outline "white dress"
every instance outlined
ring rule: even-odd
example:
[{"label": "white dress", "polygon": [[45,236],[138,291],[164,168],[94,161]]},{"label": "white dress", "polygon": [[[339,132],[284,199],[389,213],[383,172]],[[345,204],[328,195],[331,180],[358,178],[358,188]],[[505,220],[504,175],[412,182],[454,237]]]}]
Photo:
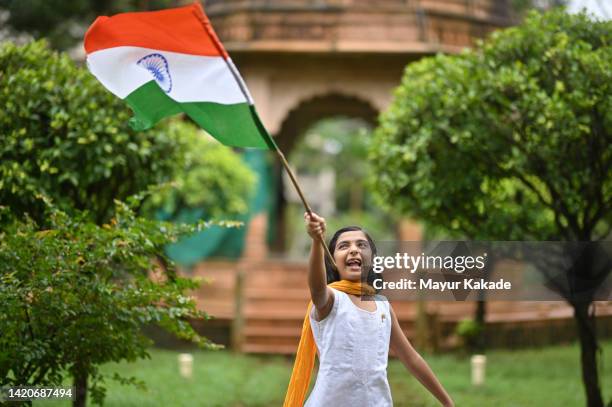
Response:
[{"label": "white dress", "polygon": [[376,302],[377,309],[371,312],[357,307],[346,293],[334,289],[334,303],[329,315],[321,321],[317,321],[315,315],[316,311],[313,306],[310,316],[310,322],[319,353],[319,369],[315,385],[304,407],[387,407],[393,405],[391,394],[387,378],[387,367],[391,325],[389,303],[379,297]]}]

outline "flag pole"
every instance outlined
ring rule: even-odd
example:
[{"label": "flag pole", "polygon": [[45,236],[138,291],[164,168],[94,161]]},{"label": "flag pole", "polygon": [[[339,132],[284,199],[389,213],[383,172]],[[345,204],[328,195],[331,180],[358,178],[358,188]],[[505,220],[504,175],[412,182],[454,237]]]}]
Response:
[{"label": "flag pole", "polygon": [[[305,209],[310,216],[313,212],[306,200],[295,176],[282,152],[261,122],[255,110],[253,101],[242,79],[214,31],[212,25],[201,7],[201,3],[197,3],[200,7],[195,14],[211,38],[214,45],[222,56],[226,65],[234,78],[235,81],[248,102],[251,114],[260,131],[265,137],[268,147],[275,150],[290,178],[302,202]],[[317,239],[323,247],[326,254],[333,268],[338,270],[337,266],[331,253],[323,238],[321,233]]]},{"label": "flag pole", "polygon": [[[300,198],[305,209],[309,215],[312,215],[312,210],[305,198],[297,180],[286,159],[282,152],[274,142],[275,150],[283,166],[287,172]],[[323,247],[327,256],[331,263],[333,267],[337,270],[337,266],[332,255],[321,234],[319,234],[317,239]]]}]

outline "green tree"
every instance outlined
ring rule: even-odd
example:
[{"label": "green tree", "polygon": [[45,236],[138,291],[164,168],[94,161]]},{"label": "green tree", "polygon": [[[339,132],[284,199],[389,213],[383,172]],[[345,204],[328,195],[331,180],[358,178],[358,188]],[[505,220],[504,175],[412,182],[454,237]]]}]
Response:
[{"label": "green tree", "polygon": [[[522,26],[495,33],[475,50],[456,56],[436,56],[408,66],[391,106],[383,116],[376,133],[371,156],[377,178],[375,184],[381,200],[399,211],[461,235],[484,240],[541,240],[594,241],[608,236],[612,219],[612,72],[612,22],[594,22],[584,15],[568,15],[558,10],[546,14],[530,13]],[[603,406],[596,360],[598,347],[594,316],[588,312],[593,298],[576,299],[568,295],[568,300],[574,309],[581,349],[582,376],[589,406]],[[590,277],[592,272],[585,264],[579,276]]]},{"label": "green tree", "polygon": [[[154,322],[180,336],[204,344],[205,340],[194,334],[187,319],[202,317],[186,294],[195,284],[176,275],[173,265],[166,257],[162,248],[180,234],[195,229],[185,225],[177,227],[138,217],[119,201],[129,199],[133,208],[141,208],[142,199],[129,198],[154,184],[173,182],[176,190],[156,193],[144,206],[195,205],[210,216],[232,215],[244,211],[254,176],[230,149],[207,141],[204,134],[188,123],[172,123],[138,135],[128,127],[129,109],[97,83],[92,76],[65,56],[50,51],[42,41],[20,47],[5,43],[0,49],[0,124],[0,299],[1,312],[0,384],[57,384],[66,373],[73,376],[77,390],[75,405],[84,406],[88,387],[96,403],[103,398],[102,378],[97,367],[104,362],[145,357],[147,341],[138,332],[143,323]],[[152,269],[152,258],[160,265],[164,282],[157,284],[148,278],[147,271]]]},{"label": "green tree", "polygon": [[0,104],[4,107],[0,111],[0,202],[14,213],[28,213],[39,225],[44,223],[45,205],[35,196],[41,193],[50,197],[58,207],[69,213],[73,210],[88,211],[98,225],[108,220],[113,210],[113,199],[124,199],[163,179],[173,168],[172,158],[176,150],[173,140],[164,129],[137,133],[128,126],[130,112],[123,102],[106,90],[85,69],[77,67],[66,55],[51,52],[44,42],[33,42],[22,47],[6,42],[0,49]]},{"label": "green tree", "polygon": [[110,15],[122,12],[155,10],[179,5],[180,1],[176,0],[72,0],[68,1],[62,0],[0,0],[0,10],[4,10],[9,13],[5,24],[16,32],[30,34],[34,39],[47,38],[54,48],[64,50],[76,45],[82,39],[87,28],[99,15]]},{"label": "green tree", "polygon": [[74,210],[88,212],[95,223],[102,224],[111,217],[115,199],[123,200],[153,184],[175,181],[176,190],[155,194],[151,201],[173,215],[180,207],[201,208],[208,217],[231,216],[245,212],[249,193],[253,190],[254,176],[231,149],[206,139],[206,134],[187,123],[177,122],[159,126],[146,132],[134,132],[128,124],[131,113],[124,103],[102,87],[90,73],[74,64],[66,55],[53,52],[41,41],[22,46],[6,43],[0,49],[0,104],[5,107],[0,112],[0,202],[17,214],[28,213],[39,225],[44,225],[45,206],[36,196],[42,194],[50,197],[59,208],[68,213]]},{"label": "green tree", "polygon": [[[186,295],[186,291],[198,287],[197,282],[178,276],[169,260],[164,274],[156,279],[149,278],[149,272],[155,268],[154,258],[163,258],[163,246],[192,228],[138,218],[127,205],[117,201],[116,213],[109,223],[98,227],[87,216],[69,215],[50,207],[47,227],[43,230],[31,219],[10,222],[0,234],[0,375],[0,386],[37,385],[42,386],[61,385],[63,376],[68,373],[74,378],[77,391],[75,405],[84,406],[88,389],[95,403],[101,404],[105,395],[104,376],[97,367],[107,362],[131,361],[148,356],[147,348],[152,344],[141,332],[142,324],[155,323],[178,336],[206,347],[214,347],[206,339],[197,335],[189,323],[189,319],[206,318],[206,314],[196,310],[194,299]],[[115,374],[112,378],[126,384],[140,384],[136,378],[126,378]]]}]

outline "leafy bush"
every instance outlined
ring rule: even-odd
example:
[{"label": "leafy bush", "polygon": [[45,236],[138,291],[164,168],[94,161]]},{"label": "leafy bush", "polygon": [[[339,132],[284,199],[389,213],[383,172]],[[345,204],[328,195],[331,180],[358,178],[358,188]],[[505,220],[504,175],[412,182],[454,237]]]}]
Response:
[{"label": "leafy bush", "polygon": [[[495,33],[475,50],[456,56],[440,56],[425,59],[407,67],[392,104],[384,114],[374,140],[371,157],[376,170],[376,187],[380,200],[402,213],[421,219],[451,234],[482,240],[543,240],[594,241],[608,238],[612,221],[612,72],[612,21],[592,21],[584,14],[570,15],[558,10],[546,14],[530,13],[522,25]],[[599,381],[595,316],[590,311],[594,292],[577,298],[583,280],[602,285],[611,271],[609,267],[598,268],[594,260],[575,263],[567,272],[568,288],[547,280],[573,306],[582,353],[580,361],[588,406],[604,406]],[[548,267],[537,267],[545,278],[550,279]],[[594,258],[586,253],[584,259]]]},{"label": "leafy bush", "polygon": [[612,173],[608,171],[612,157],[612,69],[612,22],[593,22],[584,15],[567,15],[559,10],[545,14],[531,13],[522,26],[497,32],[477,49],[455,56],[439,56],[424,59],[408,66],[390,108],[383,115],[372,146],[372,159],[376,176],[375,185],[381,202],[405,214],[419,218],[453,233],[479,239],[567,239],[588,240],[601,237],[612,220],[610,202],[612,195]]},{"label": "leafy bush", "polygon": [[[97,366],[110,361],[133,360],[147,356],[148,340],[139,332],[142,324],[155,323],[184,339],[209,347],[209,342],[195,333],[189,324],[190,319],[207,317],[185,293],[197,286],[196,282],[178,276],[163,249],[181,234],[195,231],[204,226],[174,225],[137,216],[134,208],[141,208],[142,200],[131,197],[157,183],[174,182],[178,189],[170,192],[153,192],[148,208],[163,205],[172,215],[182,207],[196,206],[208,216],[232,215],[244,211],[254,176],[230,149],[207,140],[191,125],[178,122],[137,134],[128,127],[129,110],[122,102],[99,85],[91,74],[75,65],[67,56],[51,52],[42,41],[20,47],[7,43],[0,47],[0,136],[0,351],[0,385],[58,385],[68,372],[75,380],[78,404],[83,406],[87,387],[94,401],[101,402],[104,396],[103,378]],[[117,381],[137,383],[135,379],[116,376]],[[148,274],[160,266],[153,279]],[[129,198],[130,207],[120,202]]]},{"label": "leafy bush", "polygon": [[477,347],[477,342],[479,337],[484,329],[483,325],[470,318],[465,318],[460,321],[457,325],[455,329],[455,333],[461,338],[463,344],[468,351],[473,352]]},{"label": "leafy bush", "polygon": [[[178,226],[137,217],[127,205],[117,201],[115,216],[106,224],[99,226],[80,215],[70,216],[53,208],[49,209],[48,228],[42,231],[33,220],[14,221],[0,233],[0,369],[0,385],[59,385],[67,371],[75,378],[83,377],[92,379],[88,386],[94,400],[100,404],[104,396],[103,376],[99,373],[98,366],[111,361],[131,361],[148,356],[147,348],[151,343],[141,332],[142,324],[155,323],[178,336],[206,347],[212,346],[206,339],[198,336],[188,323],[190,318],[206,318],[206,314],[196,310],[194,300],[185,293],[199,285],[195,281],[177,276],[172,263],[164,257],[162,247],[194,227]],[[158,270],[157,278],[149,278],[150,270],[154,270],[156,256],[167,264],[166,270]],[[124,383],[137,383],[136,379],[116,377]]]},{"label": "leafy bush", "polygon": [[174,188],[161,190],[153,195],[145,207],[146,212],[153,213],[155,209],[162,210],[165,218],[176,219],[182,209],[202,209],[203,215],[206,219],[235,217],[248,211],[248,199],[255,185],[255,175],[230,148],[219,143],[190,123],[179,121],[170,122],[167,131],[167,135],[174,145],[175,157],[171,164],[171,170],[164,176],[164,180],[174,182]]},{"label": "leafy bush", "polygon": [[125,103],[103,88],[89,72],[76,66],[67,56],[50,51],[44,42],[38,41],[19,47],[6,42],[0,49],[0,104],[5,107],[0,114],[0,201],[17,214],[28,213],[38,224],[44,224],[44,207],[36,195],[42,193],[51,198],[57,206],[68,213],[74,210],[88,211],[96,223],[101,224],[110,218],[114,199],[123,199],[145,189],[151,184],[176,181],[177,191],[154,197],[155,202],[173,215],[182,206],[203,208],[207,216],[235,215],[246,211],[246,203],[254,182],[251,172],[229,148],[204,138],[204,133],[186,123],[176,122],[169,125],[160,125],[152,130],[136,133],[127,125],[131,114]]},{"label": "leafy bush", "polygon": [[44,206],[35,196],[40,193],[47,195],[62,209],[70,213],[73,209],[89,211],[95,222],[101,223],[109,219],[112,212],[114,199],[123,199],[144,189],[149,185],[157,182],[170,172],[175,150],[174,142],[163,129],[137,133],[128,127],[130,112],[123,102],[106,90],[85,69],[77,67],[67,56],[50,51],[43,41],[20,46],[5,42],[0,49],[0,127],[0,202],[19,214],[28,213],[39,225],[44,223]]}]

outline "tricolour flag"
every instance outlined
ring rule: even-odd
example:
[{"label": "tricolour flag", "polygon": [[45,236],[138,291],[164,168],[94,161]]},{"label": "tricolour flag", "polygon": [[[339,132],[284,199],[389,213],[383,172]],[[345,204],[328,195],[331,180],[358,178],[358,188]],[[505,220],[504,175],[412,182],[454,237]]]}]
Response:
[{"label": "tricolour flag", "polygon": [[259,120],[253,106],[253,101],[243,80],[214,32],[199,2],[188,6],[160,11],[124,13],[109,17],[98,17],[87,31],[84,42],[89,69],[107,89],[127,102],[135,113],[131,123],[136,130],[143,130],[151,127],[161,119],[181,112],[185,113],[210,134],[224,144],[239,147],[249,147],[274,148],[274,142]]}]

